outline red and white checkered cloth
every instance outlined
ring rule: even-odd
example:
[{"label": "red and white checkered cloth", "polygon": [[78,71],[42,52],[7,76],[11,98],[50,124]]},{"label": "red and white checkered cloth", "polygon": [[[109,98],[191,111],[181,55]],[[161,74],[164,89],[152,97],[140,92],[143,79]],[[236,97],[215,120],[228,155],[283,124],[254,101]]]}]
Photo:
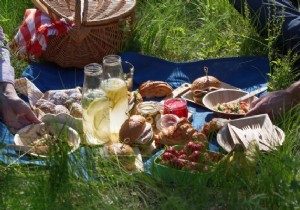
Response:
[{"label": "red and white checkered cloth", "polygon": [[47,46],[48,36],[57,36],[62,35],[72,29],[74,24],[68,23],[63,19],[54,22],[47,14],[42,11],[38,9],[26,9],[23,22],[18,31],[14,39],[16,44],[19,49],[19,54],[27,54],[30,59],[35,59],[39,58],[42,54],[42,52],[46,50]]}]

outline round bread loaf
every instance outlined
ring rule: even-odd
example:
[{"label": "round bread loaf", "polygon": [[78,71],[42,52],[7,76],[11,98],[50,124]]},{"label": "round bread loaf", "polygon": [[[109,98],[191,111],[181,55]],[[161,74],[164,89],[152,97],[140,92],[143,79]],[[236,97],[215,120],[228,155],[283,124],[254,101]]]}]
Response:
[{"label": "round bread loaf", "polygon": [[191,86],[191,91],[200,90],[204,90],[210,87],[220,88],[221,86],[221,82],[216,78],[212,76],[202,76],[204,77],[200,77],[194,80]]},{"label": "round bread loaf", "polygon": [[137,138],[144,132],[146,125],[146,120],[143,116],[139,115],[133,115],[123,123],[120,130],[119,134],[119,138],[121,142],[125,143],[130,145],[134,143]]}]

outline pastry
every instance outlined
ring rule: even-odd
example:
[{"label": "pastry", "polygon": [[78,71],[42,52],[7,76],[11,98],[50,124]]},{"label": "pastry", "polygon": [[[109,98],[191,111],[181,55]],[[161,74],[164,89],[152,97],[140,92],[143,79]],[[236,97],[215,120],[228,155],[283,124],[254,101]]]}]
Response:
[{"label": "pastry", "polygon": [[149,81],[142,83],[139,88],[139,93],[140,93],[142,97],[148,98],[159,97],[163,97],[168,95],[172,93],[173,89],[168,83],[161,81],[150,81],[149,79]]},{"label": "pastry", "polygon": [[180,120],[174,126],[170,126],[165,129],[161,130],[158,134],[155,135],[155,140],[157,144],[170,145],[181,145],[185,144],[190,141],[207,141],[206,135],[200,132],[192,126],[190,122],[185,118],[180,118]]}]

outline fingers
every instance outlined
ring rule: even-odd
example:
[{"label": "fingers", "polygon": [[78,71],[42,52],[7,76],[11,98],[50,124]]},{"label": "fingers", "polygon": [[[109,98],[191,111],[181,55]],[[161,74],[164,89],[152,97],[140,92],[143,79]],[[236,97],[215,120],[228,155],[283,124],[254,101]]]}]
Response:
[{"label": "fingers", "polygon": [[35,115],[23,100],[17,100],[12,102],[6,106],[2,107],[5,111],[6,112],[2,112],[2,115],[4,123],[9,127],[13,133],[15,133],[14,131],[22,128],[30,124],[35,123],[39,123],[41,122]]},{"label": "fingers", "polygon": [[33,123],[41,123],[41,122],[35,115],[31,110],[28,110],[25,114],[26,119],[30,122]]}]

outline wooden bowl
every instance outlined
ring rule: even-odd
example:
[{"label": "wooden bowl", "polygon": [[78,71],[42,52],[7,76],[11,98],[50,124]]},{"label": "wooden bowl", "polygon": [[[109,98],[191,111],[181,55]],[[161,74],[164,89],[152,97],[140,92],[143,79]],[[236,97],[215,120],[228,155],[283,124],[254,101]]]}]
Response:
[{"label": "wooden bowl", "polygon": [[[223,104],[221,103],[226,103],[233,100],[237,99],[247,94],[248,92],[242,90],[234,89],[220,89],[209,93],[205,95],[202,102],[205,107],[213,112],[217,115],[222,118],[233,119],[242,117],[246,114],[230,113],[226,113],[219,111],[215,110],[215,105],[216,107],[218,103]],[[246,100],[246,101],[249,105],[253,100],[257,99],[257,97],[253,96]]]}]

